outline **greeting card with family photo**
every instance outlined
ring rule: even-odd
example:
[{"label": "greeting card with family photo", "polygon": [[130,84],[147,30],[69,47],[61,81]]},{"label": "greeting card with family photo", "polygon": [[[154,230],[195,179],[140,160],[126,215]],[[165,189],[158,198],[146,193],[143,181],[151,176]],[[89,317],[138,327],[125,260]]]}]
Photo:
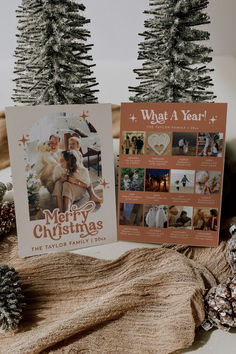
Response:
[{"label": "greeting card with family photo", "polygon": [[9,107],[6,112],[8,136],[14,191],[18,237],[19,241],[19,253],[21,257],[44,253],[80,248],[116,241],[116,217],[113,154],[111,105],[99,104],[92,105],[42,106],[28,107]]},{"label": "greeting card with family photo", "polygon": [[224,160],[227,104],[216,103],[123,103],[121,110],[121,124],[119,181],[118,216],[118,238],[121,240],[158,243],[165,242],[201,246],[218,246],[219,236]]}]

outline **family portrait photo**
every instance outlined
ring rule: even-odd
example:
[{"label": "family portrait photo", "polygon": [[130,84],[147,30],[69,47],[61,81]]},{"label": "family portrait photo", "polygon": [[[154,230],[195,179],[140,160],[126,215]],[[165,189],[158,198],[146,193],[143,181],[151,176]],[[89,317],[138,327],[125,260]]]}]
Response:
[{"label": "family portrait photo", "polygon": [[175,156],[181,155],[188,156],[196,156],[197,135],[197,133],[185,132],[184,132],[174,132],[173,134],[172,151],[172,155]]},{"label": "family portrait photo", "polygon": [[201,157],[207,156],[216,157],[222,157],[223,136],[223,133],[211,133],[208,132],[204,133],[199,133],[198,136],[198,148],[197,155]]},{"label": "family portrait photo", "polygon": [[170,228],[177,228],[192,229],[193,208],[194,207],[186,206],[175,206],[173,205],[169,207],[168,226]]},{"label": "family portrait photo", "polygon": [[193,224],[194,230],[214,231],[218,231],[218,209],[212,208],[208,208],[202,207],[204,208],[196,208],[194,209],[194,213]]},{"label": "family portrait photo", "polygon": [[143,155],[145,151],[145,137],[146,133],[145,132],[141,132],[137,131],[139,132],[123,132],[122,135],[122,150],[123,154],[130,155],[128,154],[135,155]]},{"label": "family portrait photo", "polygon": [[164,205],[144,205],[144,226],[146,227],[159,228],[167,228],[168,220],[168,206]]},{"label": "family portrait photo", "polygon": [[170,170],[166,169],[146,169],[146,170],[145,191],[156,192],[169,192],[170,182]]},{"label": "family portrait photo", "polygon": [[171,139],[172,133],[160,132],[152,133],[154,132],[150,132],[148,133],[147,134],[147,145],[146,154],[149,155],[169,156],[171,155]]},{"label": "family portrait photo", "polygon": [[197,171],[196,174],[196,181],[195,192],[198,194],[218,194],[220,193],[221,181],[221,172],[219,171],[210,171],[205,170],[201,171]]},{"label": "family portrait photo", "polygon": [[90,200],[95,202],[97,210],[103,202],[102,188],[100,182],[102,177],[101,160],[101,149],[100,138],[96,130],[89,121],[83,118],[78,115],[62,112],[43,118],[33,125],[28,135],[27,141],[24,148],[25,160],[26,179],[28,196],[30,220],[44,219],[43,210],[48,209],[51,211],[58,207],[61,212],[70,211],[72,204],[76,204],[78,208]]},{"label": "family portrait photo", "polygon": [[143,205],[139,204],[127,203],[121,203],[120,206],[120,214],[119,221],[120,225],[140,226],[142,226],[143,222]]},{"label": "family portrait photo", "polygon": [[144,178],[145,170],[140,168],[121,168],[120,181],[120,190],[133,191],[144,191]]},{"label": "family portrait photo", "polygon": [[193,170],[178,170],[172,169],[171,171],[171,175],[170,192],[173,193],[194,193],[194,189],[195,171]]}]

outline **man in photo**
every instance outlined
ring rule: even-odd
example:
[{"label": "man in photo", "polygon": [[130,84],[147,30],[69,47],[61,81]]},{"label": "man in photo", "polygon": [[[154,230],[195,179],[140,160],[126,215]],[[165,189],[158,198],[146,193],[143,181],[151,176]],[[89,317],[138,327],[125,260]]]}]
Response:
[{"label": "man in photo", "polygon": [[142,150],[144,143],[140,136],[139,135],[136,143],[137,150],[137,154],[140,154],[138,155],[142,154]]},{"label": "man in photo", "polygon": [[210,211],[210,215],[207,215],[206,218],[204,229],[205,230],[217,231],[217,223],[218,211],[215,209],[211,209]]},{"label": "man in photo", "polygon": [[59,148],[60,141],[60,137],[56,134],[54,134],[49,137],[49,147],[50,145],[51,154],[58,162],[59,164],[61,150]]},{"label": "man in photo", "polygon": [[204,213],[202,209],[200,208],[196,210],[195,213],[193,220],[194,231],[195,230],[203,230],[204,228],[205,221],[204,218]]},{"label": "man in photo", "polygon": [[183,210],[180,215],[180,216],[176,221],[176,226],[179,227],[186,227],[191,226],[191,218],[189,217],[188,216],[186,211],[184,210]]}]

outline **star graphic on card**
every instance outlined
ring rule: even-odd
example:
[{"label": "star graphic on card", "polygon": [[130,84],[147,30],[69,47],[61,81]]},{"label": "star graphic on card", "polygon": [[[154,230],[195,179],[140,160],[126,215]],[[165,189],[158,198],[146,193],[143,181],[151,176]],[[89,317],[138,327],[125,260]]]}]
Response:
[{"label": "star graphic on card", "polygon": [[89,115],[85,115],[87,114],[83,111],[83,114],[79,117],[83,118],[84,121],[88,116]]},{"label": "star graphic on card", "polygon": [[25,147],[26,142],[30,140],[26,138],[25,138],[24,134],[21,139],[17,140],[21,143],[19,144],[21,147],[22,143]]},{"label": "star graphic on card", "polygon": [[129,119],[134,123],[137,122],[137,119],[133,113],[132,117],[131,115]]},{"label": "star graphic on card", "polygon": [[211,120],[210,118],[209,120],[209,124],[214,124],[217,119],[217,117],[212,116]]},{"label": "star graphic on card", "polygon": [[108,188],[109,183],[104,180],[106,179],[101,180],[101,181],[100,185],[104,187],[104,189]]}]

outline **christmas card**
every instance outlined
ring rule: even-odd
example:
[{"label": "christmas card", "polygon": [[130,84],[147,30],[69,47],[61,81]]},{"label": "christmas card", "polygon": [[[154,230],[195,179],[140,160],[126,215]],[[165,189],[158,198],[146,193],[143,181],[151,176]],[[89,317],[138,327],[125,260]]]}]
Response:
[{"label": "christmas card", "polygon": [[23,257],[52,252],[69,250],[103,244],[116,241],[116,218],[113,155],[112,128],[111,105],[99,104],[85,105],[46,106],[22,107],[8,107],[6,112],[8,136],[12,173],[19,245],[19,255]]},{"label": "christmas card", "polygon": [[119,240],[157,243],[162,242],[201,246],[218,246],[224,162],[226,118],[227,104],[215,103],[123,103],[121,109],[120,157],[119,176],[118,222],[118,236]]}]

